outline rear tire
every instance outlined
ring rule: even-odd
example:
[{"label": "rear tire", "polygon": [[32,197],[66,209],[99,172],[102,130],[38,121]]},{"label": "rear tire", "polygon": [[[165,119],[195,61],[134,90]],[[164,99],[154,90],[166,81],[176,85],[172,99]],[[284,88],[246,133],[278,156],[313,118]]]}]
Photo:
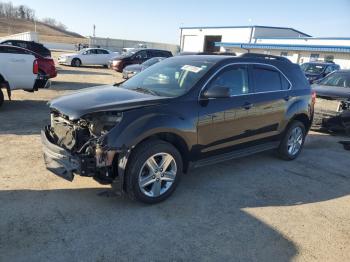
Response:
[{"label": "rear tire", "polygon": [[306,129],[303,123],[295,120],[288,125],[287,129],[278,149],[278,156],[283,159],[286,160],[292,160],[296,159],[302,150],[305,141],[306,135]]},{"label": "rear tire", "polygon": [[3,104],[4,100],[4,96],[2,91],[0,88],[0,108]]},{"label": "rear tire", "polygon": [[71,63],[71,66],[76,67],[80,67],[81,65],[82,64],[80,59],[76,58],[74,58]]},{"label": "rear tire", "polygon": [[179,151],[171,144],[161,140],[151,140],[145,142],[138,146],[132,154],[128,162],[125,176],[126,186],[126,191],[131,199],[135,199],[143,203],[152,204],[158,203],[168,198],[174,191],[181,178],[183,167],[183,162]]}]

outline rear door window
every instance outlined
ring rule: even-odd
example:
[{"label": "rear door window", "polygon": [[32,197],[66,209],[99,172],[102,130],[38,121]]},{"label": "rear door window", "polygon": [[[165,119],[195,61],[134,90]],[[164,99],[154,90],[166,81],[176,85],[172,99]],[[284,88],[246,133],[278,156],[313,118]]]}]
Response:
[{"label": "rear door window", "polygon": [[142,59],[146,59],[147,57],[147,52],[145,51],[139,51],[137,54],[137,56],[141,58]]},{"label": "rear door window", "polygon": [[97,49],[97,54],[109,54],[108,51],[101,49]]},{"label": "rear door window", "polygon": [[268,66],[253,66],[252,70],[255,88],[254,91],[256,93],[268,92],[275,91],[288,90],[290,86],[290,84],[286,78],[279,72],[273,68]]},{"label": "rear door window", "polygon": [[25,50],[19,48],[7,46],[4,46],[0,47],[0,53],[4,53],[17,54],[31,54],[31,53]]}]

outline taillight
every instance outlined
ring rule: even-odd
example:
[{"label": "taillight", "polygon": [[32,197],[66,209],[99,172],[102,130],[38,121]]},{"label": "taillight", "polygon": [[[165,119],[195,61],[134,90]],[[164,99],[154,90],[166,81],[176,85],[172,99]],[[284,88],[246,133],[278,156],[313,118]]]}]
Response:
[{"label": "taillight", "polygon": [[35,59],[33,63],[33,74],[38,74],[39,72],[39,67],[37,59]]},{"label": "taillight", "polygon": [[316,91],[313,90],[312,93],[312,103],[315,104],[316,102],[316,98],[317,96]]}]

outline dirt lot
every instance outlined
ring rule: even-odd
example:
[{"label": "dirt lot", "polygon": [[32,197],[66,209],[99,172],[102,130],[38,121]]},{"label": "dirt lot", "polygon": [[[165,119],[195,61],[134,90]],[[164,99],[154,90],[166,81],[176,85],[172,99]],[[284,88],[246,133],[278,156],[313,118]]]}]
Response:
[{"label": "dirt lot", "polygon": [[80,88],[103,84],[109,84],[120,80],[120,75],[103,68],[80,68],[60,67],[59,76],[53,81],[50,89],[34,93],[14,92],[13,102],[6,102],[0,112],[0,261],[209,261],[350,261],[350,153],[336,143],[344,138],[311,132],[302,154],[295,162],[287,162],[276,159],[272,153],[262,154],[195,170],[183,178],[178,189],[170,199],[158,205],[147,206],[119,197],[113,197],[104,194],[109,187],[102,186],[91,180],[77,177],[72,184],[54,176],[45,169],[42,158],[39,134],[41,128],[48,120],[47,101],[53,98]]}]

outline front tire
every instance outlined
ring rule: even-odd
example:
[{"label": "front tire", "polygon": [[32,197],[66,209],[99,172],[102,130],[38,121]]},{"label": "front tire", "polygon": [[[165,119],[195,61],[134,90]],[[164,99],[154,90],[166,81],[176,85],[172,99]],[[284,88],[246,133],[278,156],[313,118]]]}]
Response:
[{"label": "front tire", "polygon": [[146,203],[151,204],[157,203],[165,200],[173,193],[180,180],[183,169],[183,162],[179,151],[171,144],[161,140],[150,140],[139,145],[132,154],[128,163],[126,173],[126,190],[130,198]]},{"label": "front tire", "polygon": [[284,136],[282,140],[278,149],[278,153],[279,157],[285,160],[293,160],[297,158],[301,151],[303,147],[305,141],[306,135],[306,129],[303,123],[295,120],[295,121],[291,122],[287,128]]},{"label": "front tire", "polygon": [[71,63],[71,66],[76,67],[80,67],[81,65],[82,64],[80,59],[76,58],[74,58]]}]

